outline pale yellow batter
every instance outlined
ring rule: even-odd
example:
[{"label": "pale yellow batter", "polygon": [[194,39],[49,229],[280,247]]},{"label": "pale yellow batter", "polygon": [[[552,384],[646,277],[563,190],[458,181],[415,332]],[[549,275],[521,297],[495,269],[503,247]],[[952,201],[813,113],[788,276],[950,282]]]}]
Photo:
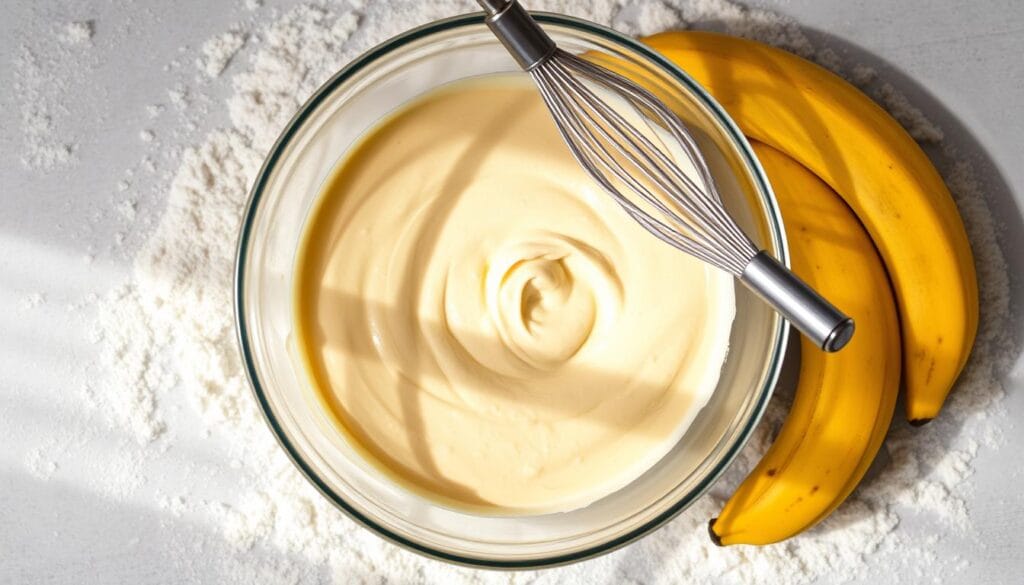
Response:
[{"label": "pale yellow batter", "polygon": [[670,450],[714,391],[726,353],[734,312],[733,279],[656,240],[635,223],[576,166],[528,77],[520,75],[457,83],[420,98],[386,119],[336,167],[311,215],[296,264],[296,338],[314,386],[340,428],[375,464],[404,486],[446,504],[497,513],[538,513],[579,508],[630,483]]}]

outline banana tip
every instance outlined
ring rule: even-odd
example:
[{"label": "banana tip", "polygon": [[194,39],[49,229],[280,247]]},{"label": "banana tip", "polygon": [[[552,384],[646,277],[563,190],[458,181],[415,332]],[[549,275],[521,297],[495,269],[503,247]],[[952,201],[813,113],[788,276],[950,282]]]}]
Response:
[{"label": "banana tip", "polygon": [[916,427],[920,427],[932,421],[932,418],[919,418],[915,419],[911,419],[908,421],[910,425]]},{"label": "banana tip", "polygon": [[714,530],[714,525],[718,518],[712,518],[708,524],[708,530],[709,536],[713,543],[717,546],[723,546],[721,538]]}]

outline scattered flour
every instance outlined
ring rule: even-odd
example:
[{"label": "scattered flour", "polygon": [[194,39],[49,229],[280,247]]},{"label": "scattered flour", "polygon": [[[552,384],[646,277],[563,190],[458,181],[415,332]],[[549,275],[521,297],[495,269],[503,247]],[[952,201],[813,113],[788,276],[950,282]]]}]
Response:
[{"label": "scattered flour", "polygon": [[247,39],[247,34],[237,31],[229,31],[207,41],[202,48],[202,56],[196,61],[198,68],[211,78],[218,77],[234,56],[244,45]]},{"label": "scattered flour", "polygon": [[19,304],[19,309],[24,311],[36,308],[45,303],[46,297],[44,293],[37,292],[29,294],[22,298]]},{"label": "scattered flour", "polygon": [[[21,161],[26,167],[31,169],[50,170],[66,166],[75,161],[76,143],[62,140],[57,137],[52,116],[48,111],[39,107],[28,106],[22,109],[22,124],[25,146]],[[33,63],[31,56],[27,56],[26,62]]]},{"label": "scattered flour", "polygon": [[77,21],[66,24],[61,33],[60,37],[61,41],[67,44],[79,45],[90,43],[94,34],[94,21]]},{"label": "scattered flour", "polygon": [[47,480],[58,470],[59,466],[56,461],[48,457],[47,450],[40,448],[35,448],[29,452],[26,458],[25,464],[31,474],[38,479]]},{"label": "scattered flour", "polygon": [[[808,534],[774,546],[715,548],[706,537],[705,522],[719,511],[727,495],[764,452],[788,411],[784,399],[774,400],[753,439],[711,493],[655,534],[621,551],[594,560],[554,570],[505,574],[476,571],[431,561],[385,543],[338,512],[297,473],[269,433],[251,397],[237,351],[231,311],[235,239],[250,184],[284,124],[319,85],[360,52],[390,36],[434,19],[477,9],[469,0],[426,0],[415,2],[311,4],[281,13],[267,26],[240,25],[205,42],[195,62],[206,78],[218,78],[235,55],[245,51],[245,69],[230,77],[229,127],[211,131],[175,158],[178,170],[168,177],[167,207],[136,258],[129,280],[100,300],[96,333],[108,379],[87,384],[84,392],[94,411],[107,414],[140,445],[106,476],[103,491],[121,498],[148,482],[138,471],[142,457],[155,457],[176,446],[176,415],[160,403],[173,394],[185,394],[202,420],[204,433],[220,434],[230,442],[231,471],[247,478],[249,488],[227,501],[207,500],[198,484],[158,494],[154,505],[174,517],[187,516],[214,528],[240,552],[238,559],[225,559],[234,583],[269,577],[305,582],[309,565],[325,567],[336,582],[553,583],[655,583],[706,582],[746,584],[841,582],[890,572],[893,562],[922,577],[963,570],[963,559],[939,559],[929,550],[941,538],[970,538],[970,479],[979,452],[999,447],[1000,373],[1006,370],[1009,344],[1002,324],[1009,310],[1007,270],[984,197],[984,187],[966,162],[948,163],[945,174],[962,210],[978,263],[982,312],[977,348],[942,417],[920,430],[896,422],[868,480],[835,513]],[[532,0],[529,7],[581,16],[638,35],[679,27],[708,28],[758,39],[808,57],[864,86],[878,86],[878,73],[864,66],[847,66],[834,51],[813,46],[796,23],[770,12],[722,0],[636,1]],[[75,143],[56,141],[49,107],[22,109],[27,167],[49,169],[74,161]],[[882,83],[873,94],[920,141],[942,143],[943,133],[891,85]],[[188,129],[202,127],[186,115],[207,103],[203,88],[207,81],[183,81],[167,90],[167,99]],[[935,517],[950,529],[947,534],[915,537],[900,523],[917,516]],[[116,210],[128,221],[136,220],[131,168],[117,188]],[[27,47],[17,59],[23,88],[44,78]],[[33,450],[26,464],[38,478],[59,471],[57,459]],[[262,561],[243,552],[265,546],[283,550],[291,561]],[[157,103],[146,110],[151,118],[162,116],[165,108]],[[243,7],[254,12],[263,5],[257,0],[244,0]],[[946,161],[957,161],[956,151],[944,144]],[[156,135],[142,128],[139,137],[149,144]],[[139,167],[158,169],[148,154]],[[180,555],[189,559],[195,550],[184,547]]]},{"label": "scattered flour", "polygon": [[851,70],[849,79],[853,83],[859,86],[864,86],[874,81],[877,77],[877,71],[872,67],[861,64],[857,64]]},{"label": "scattered flour", "polygon": [[[63,69],[62,64],[91,44],[93,26],[91,21],[69,23],[55,36],[59,42],[56,50],[52,52],[38,52],[23,43],[13,60],[14,83],[8,90],[19,98],[22,141],[21,163],[28,169],[47,171],[69,167],[77,161],[76,152],[78,147],[76,139],[58,132],[57,125],[67,114],[65,100],[72,87],[82,80],[88,66]],[[60,75],[55,72],[62,69]]]},{"label": "scattered flour", "polygon": [[173,105],[180,110],[187,108],[189,104],[189,93],[187,88],[180,85],[168,90],[168,98]]},{"label": "scattered flour", "polygon": [[[80,91],[96,91],[92,76],[99,64],[99,56],[94,52],[95,20],[79,20],[51,25],[51,34],[38,38],[23,37],[24,41],[13,55],[3,57],[13,74],[5,96],[17,101],[20,124],[21,151],[20,162],[27,169],[33,171],[53,171],[71,168],[77,164],[80,138],[76,132],[68,130],[68,121],[78,116],[93,119],[93,111],[77,109],[74,97]],[[117,34],[106,37],[108,47],[116,42]],[[5,137],[15,138],[15,132],[5,132]]]},{"label": "scattered flour", "polygon": [[917,141],[928,143],[936,143],[941,142],[944,136],[942,130],[932,123],[917,107],[913,106],[905,96],[888,83],[883,83],[877,92],[872,92],[874,96],[907,130]]}]

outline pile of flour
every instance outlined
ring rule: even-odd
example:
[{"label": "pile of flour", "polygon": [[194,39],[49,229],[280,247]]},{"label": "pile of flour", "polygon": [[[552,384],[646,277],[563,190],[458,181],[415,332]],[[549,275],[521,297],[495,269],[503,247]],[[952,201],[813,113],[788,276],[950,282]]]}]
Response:
[{"label": "pile of flour", "polygon": [[[386,543],[340,514],[295,471],[264,426],[242,372],[232,323],[232,275],[236,236],[248,189],[266,153],[293,113],[318,86],[361,51],[410,27],[477,8],[469,1],[429,0],[416,2],[308,4],[271,17],[271,25],[240,24],[211,38],[192,58],[168,66],[195,70],[167,92],[170,103],[194,129],[202,128],[190,114],[201,108],[227,108],[231,124],[208,132],[176,158],[177,169],[169,179],[166,208],[155,227],[135,226],[148,236],[127,282],[102,299],[97,331],[107,378],[89,387],[89,398],[139,441],[136,457],[160,457],[176,448],[178,417],[161,403],[173,393],[186,393],[208,432],[225,437],[233,447],[225,457],[249,488],[228,501],[211,501],[196,484],[161,494],[154,505],[216,530],[242,553],[251,548],[273,547],[284,551],[293,568],[251,566],[238,572],[240,582],[259,574],[297,575],[309,564],[327,568],[338,582],[551,583],[653,583],[706,582],[750,584],[832,582],[868,577],[896,565],[925,576],[964,569],[962,559],[937,558],[929,551],[940,535],[921,535],[904,526],[921,516],[935,517],[947,527],[944,538],[970,538],[971,464],[982,450],[998,448],[1002,390],[997,377],[1008,359],[1002,321],[1008,313],[1007,271],[980,185],[966,162],[956,162],[955,145],[942,145],[943,134],[898,92],[867,68],[848,66],[830,49],[813,47],[795,23],[771,13],[721,0],[635,1],[531,0],[529,7],[577,15],[636,35],[683,27],[723,30],[782,46],[841,73],[873,94],[919,139],[946,149],[944,171],[962,210],[979,267],[982,314],[980,332],[973,357],[941,418],[918,430],[897,422],[868,480],[836,513],[808,534],[775,546],[716,548],[707,537],[706,523],[767,447],[788,411],[784,398],[773,401],[755,436],[714,491],[653,535],[625,549],[588,562],[548,571],[508,574],[474,571],[428,560]],[[40,138],[29,148],[26,164],[47,167],[73,159],[73,145],[50,145]],[[221,75],[230,76],[231,92],[225,105],[203,99],[204,83]],[[29,134],[48,136],[46,116],[26,109]],[[91,43],[91,24],[66,28],[68,42]],[[248,1],[248,10],[270,11],[258,1]],[[148,143],[159,138],[144,128],[139,136]],[[45,462],[34,461],[41,475],[51,472]],[[150,114],[160,116],[165,106],[154,103]],[[259,555],[247,555],[244,563],[260,563]]]}]

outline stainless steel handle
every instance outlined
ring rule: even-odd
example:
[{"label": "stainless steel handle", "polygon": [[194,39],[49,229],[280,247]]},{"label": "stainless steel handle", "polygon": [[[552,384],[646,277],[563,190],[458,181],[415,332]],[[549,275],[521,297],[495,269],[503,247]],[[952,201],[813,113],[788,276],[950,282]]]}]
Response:
[{"label": "stainless steel handle", "polygon": [[478,0],[478,4],[483,8],[487,16],[486,23],[524,71],[530,71],[551,57],[556,49],[555,43],[516,0]]},{"label": "stainless steel handle", "polygon": [[853,319],[843,313],[765,251],[761,251],[748,263],[739,279],[775,309],[795,327],[824,350],[830,352],[838,351],[848,343],[853,335],[855,327]]},{"label": "stainless steel handle", "polygon": [[488,16],[492,16],[501,12],[510,4],[515,0],[478,0],[478,3]]}]

